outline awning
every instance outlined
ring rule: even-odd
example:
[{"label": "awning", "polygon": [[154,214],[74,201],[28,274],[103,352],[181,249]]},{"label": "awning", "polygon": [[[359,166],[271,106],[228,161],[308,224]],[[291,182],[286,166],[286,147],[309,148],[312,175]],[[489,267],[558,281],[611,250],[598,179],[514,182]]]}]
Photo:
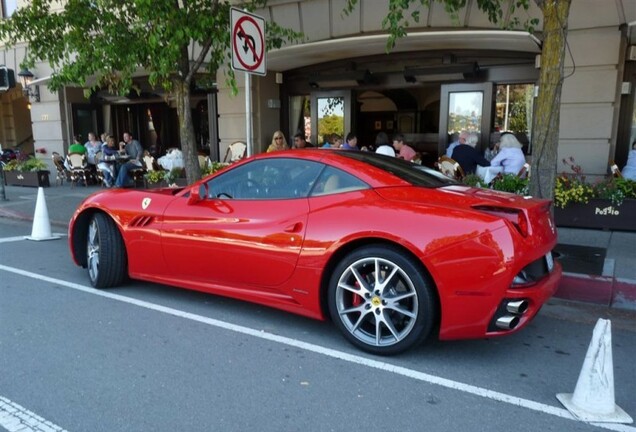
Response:
[{"label": "awning", "polygon": [[[407,37],[398,40],[392,53],[434,50],[492,50],[535,53],[541,53],[541,41],[528,32],[516,31],[493,30],[475,31],[451,30],[447,31],[419,32],[409,33]],[[269,70],[279,72],[290,70],[306,66],[338,60],[349,59],[386,53],[387,34],[359,36],[341,39],[336,39],[290,46],[267,52],[267,65]]]}]

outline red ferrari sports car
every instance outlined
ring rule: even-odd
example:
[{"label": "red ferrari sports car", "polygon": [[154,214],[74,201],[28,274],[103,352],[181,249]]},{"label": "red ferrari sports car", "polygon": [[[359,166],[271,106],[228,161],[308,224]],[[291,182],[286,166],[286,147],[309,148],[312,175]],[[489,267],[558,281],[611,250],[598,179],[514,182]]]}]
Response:
[{"label": "red ferrari sports car", "polygon": [[515,332],[527,324],[556,289],[562,272],[550,253],[558,240],[548,201],[464,186],[432,170],[408,162],[373,153],[317,149],[263,154],[244,160],[182,189],[135,190],[131,189],[106,190],[88,197],[75,212],[69,228],[69,243],[74,262],[87,269],[91,284],[101,289],[119,285],[128,277],[207,292],[259,303],[318,319],[331,318],[346,338],[357,347],[375,354],[397,354],[419,343],[435,332],[441,340],[498,336]]}]

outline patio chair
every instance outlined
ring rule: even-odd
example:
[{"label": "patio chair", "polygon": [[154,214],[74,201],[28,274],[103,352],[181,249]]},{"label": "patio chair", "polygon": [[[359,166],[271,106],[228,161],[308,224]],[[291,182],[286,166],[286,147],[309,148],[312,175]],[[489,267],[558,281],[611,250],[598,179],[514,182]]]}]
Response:
[{"label": "patio chair", "polygon": [[623,178],[623,176],[619,168],[616,163],[612,163],[612,164],[610,167],[610,168],[612,175],[616,178]]},{"label": "patio chair", "polygon": [[[147,151],[145,151],[142,160],[143,165],[143,169],[142,180],[145,188],[148,188],[148,183],[145,174],[149,172],[156,171],[159,169],[158,165],[154,157]],[[130,172],[136,186],[139,179],[135,178],[137,169]]]},{"label": "patio chair", "polygon": [[438,159],[436,165],[437,169],[442,173],[448,177],[452,178],[456,180],[461,180],[465,176],[464,172],[459,163],[452,159],[444,155]]},{"label": "patio chair", "polygon": [[208,156],[206,155],[199,154],[198,157],[198,161],[200,169],[203,170],[207,169],[211,162]]},{"label": "patio chair", "polygon": [[529,179],[531,171],[531,167],[529,163],[524,163],[524,164],[520,170],[517,174],[517,177],[520,178],[527,178]]},{"label": "patio chair", "polygon": [[71,187],[73,187],[80,181],[84,183],[84,186],[87,186],[88,180],[91,174],[90,167],[89,169],[87,159],[85,154],[75,153],[70,153],[67,157],[67,163],[69,168]]},{"label": "patio chair", "polygon": [[245,157],[247,149],[247,144],[241,141],[237,141],[231,144],[230,144],[226,152],[223,162],[227,162],[229,156],[229,162],[235,162]]},{"label": "patio chair", "polygon": [[52,152],[52,159],[54,164],[56,168],[56,186],[59,182],[60,187],[64,182],[69,180],[69,174],[64,164],[64,160],[62,156],[57,152]]},{"label": "patio chair", "polygon": [[153,171],[157,169],[157,164],[155,159],[147,150],[144,154],[143,159],[143,164],[146,171]]}]

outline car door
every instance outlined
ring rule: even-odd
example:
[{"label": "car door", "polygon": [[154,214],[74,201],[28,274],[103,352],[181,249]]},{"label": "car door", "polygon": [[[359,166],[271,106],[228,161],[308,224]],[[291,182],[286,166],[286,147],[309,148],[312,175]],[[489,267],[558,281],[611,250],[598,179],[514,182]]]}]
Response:
[{"label": "car door", "polygon": [[323,166],[319,163],[289,158],[276,158],[253,161],[222,173],[202,185],[207,194],[199,202],[191,203],[185,197],[170,204],[164,214],[162,230],[162,246],[166,262],[177,272],[183,271],[184,278],[224,285],[250,285],[273,287],[282,284],[293,274],[304,238],[309,208],[307,194]]}]

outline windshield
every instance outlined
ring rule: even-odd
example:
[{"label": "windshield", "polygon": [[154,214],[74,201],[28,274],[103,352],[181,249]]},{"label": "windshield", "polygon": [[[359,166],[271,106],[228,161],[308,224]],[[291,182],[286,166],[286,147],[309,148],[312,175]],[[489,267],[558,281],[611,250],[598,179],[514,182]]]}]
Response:
[{"label": "windshield", "polygon": [[442,173],[429,168],[393,157],[369,152],[359,151],[339,151],[340,155],[364,162],[388,172],[405,181],[415,186],[432,187],[440,187],[454,184],[458,184],[458,182],[442,174]]}]

